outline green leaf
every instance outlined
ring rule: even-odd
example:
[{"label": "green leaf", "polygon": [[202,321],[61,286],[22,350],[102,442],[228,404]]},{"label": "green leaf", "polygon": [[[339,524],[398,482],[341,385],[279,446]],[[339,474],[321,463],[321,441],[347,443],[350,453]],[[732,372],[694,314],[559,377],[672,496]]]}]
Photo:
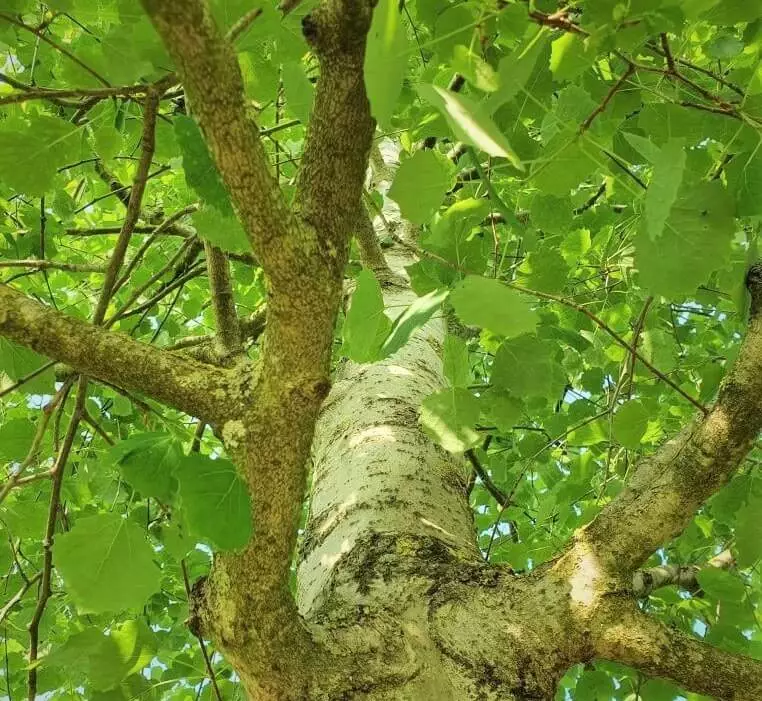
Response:
[{"label": "green leaf", "polygon": [[591,66],[595,59],[596,53],[590,45],[590,40],[568,31],[552,42],[550,69],[556,81],[570,81],[575,79],[578,75]]},{"label": "green leaf", "polygon": [[532,168],[531,180],[536,187],[544,193],[560,197],[567,196],[571,190],[597,171],[598,165],[592,146],[586,141],[572,137],[562,132],[552,138],[542,152],[541,157]]},{"label": "green leaf", "polygon": [[[662,151],[657,144],[654,144],[651,140],[634,133],[622,132],[626,141],[649,162],[654,163],[662,159]],[[674,138],[667,141],[673,143],[673,149],[677,144],[680,139]],[[684,167],[685,154],[683,150],[682,158]],[[680,174],[682,178],[682,169]]]},{"label": "green leaf", "polygon": [[670,139],[659,151],[657,158],[654,163],[653,175],[645,196],[645,219],[646,229],[652,241],[658,239],[662,234],[666,222],[677,197],[682,181],[686,163],[686,158],[682,139]]},{"label": "green leaf", "polygon": [[495,386],[506,390],[514,396],[525,399],[531,397],[541,397],[553,401],[559,400],[566,381],[566,376],[556,359],[557,347],[553,342],[539,339],[531,335],[526,334],[515,338],[507,339],[497,350],[492,368],[492,381]]},{"label": "green leaf", "polygon": [[228,194],[198,126],[193,119],[184,115],[178,115],[174,120],[175,135],[182,154],[184,175],[187,185],[195,192],[203,203],[218,210],[226,219],[234,216]]},{"label": "green leaf", "polygon": [[302,64],[297,62],[289,62],[282,65],[282,73],[283,87],[286,98],[286,106],[291,113],[305,125],[309,122],[314,96],[314,88],[306,75]]},{"label": "green leaf", "polygon": [[752,498],[736,513],[735,526],[735,549],[737,553],[737,563],[740,568],[753,567],[762,557],[762,519],[760,519],[760,510],[762,500],[758,498]]},{"label": "green leaf", "polygon": [[428,222],[440,206],[445,195],[453,185],[455,174],[455,167],[447,157],[432,150],[416,151],[411,158],[403,161],[395,176],[394,181],[388,193],[389,197],[398,203],[402,216],[415,224],[424,224]]},{"label": "green leaf", "polygon": [[414,302],[396,319],[388,336],[381,347],[381,357],[389,357],[404,346],[411,336],[428,321],[439,308],[449,294],[449,289],[433,291],[419,298]]},{"label": "green leaf", "polygon": [[27,122],[13,117],[0,123],[0,180],[13,190],[31,196],[41,196],[51,189],[58,168],[76,160],[79,155],[84,131],[79,127],[61,119],[44,115],[32,115]]},{"label": "green leaf", "polygon": [[139,526],[115,513],[105,513],[78,519],[71,531],[56,537],[55,550],[55,564],[67,590],[81,614],[129,611],[139,611],[151,595],[158,591],[160,582],[160,571],[153,562],[154,552],[146,537],[145,533]]},{"label": "green leaf", "polygon": [[18,418],[9,420],[3,423],[0,427],[0,461],[16,462],[19,463],[23,461],[27,454],[31,446],[36,431],[35,424],[25,419]]},{"label": "green leaf", "polygon": [[552,293],[560,292],[564,287],[569,273],[569,269],[561,253],[554,248],[549,249],[543,249],[529,253],[518,269],[521,276],[518,282],[522,286],[535,290]]},{"label": "green leaf", "polygon": [[711,272],[723,266],[730,253],[730,246],[735,230],[733,201],[718,181],[684,184],[665,224],[664,232],[655,243],[643,226],[635,238],[636,264],[639,271],[641,286],[653,293],[669,298],[678,298],[693,294],[698,286],[705,282]]},{"label": "green leaf", "polygon": [[480,400],[482,414],[502,432],[509,432],[520,419],[523,413],[523,407],[520,400],[501,390],[490,388],[481,395]]},{"label": "green leaf", "polygon": [[528,296],[507,287],[502,283],[494,279],[477,276],[469,276],[456,286],[451,295],[451,302],[458,317],[464,324],[486,328],[493,332],[510,338],[534,331],[538,322],[537,314],[531,307]]},{"label": "green leaf", "polygon": [[493,92],[497,90],[499,86],[499,79],[494,69],[483,59],[465,46],[458,45],[454,48],[452,60],[452,69],[456,72],[464,76],[469,83],[480,90],[487,92]]},{"label": "green leaf", "polygon": [[452,386],[457,387],[464,387],[471,383],[471,377],[470,364],[467,345],[463,339],[452,334],[448,334],[445,338],[442,354],[443,356],[443,367],[445,376]]},{"label": "green leaf", "polygon": [[573,219],[573,207],[569,196],[561,198],[550,195],[537,194],[532,200],[530,207],[530,217],[533,225],[546,233],[566,232],[572,227]]},{"label": "green leaf", "polygon": [[618,443],[626,448],[635,449],[640,447],[641,440],[646,433],[650,414],[639,401],[630,401],[619,409],[614,416],[612,424],[613,436]]},{"label": "green leaf", "polygon": [[182,455],[181,447],[172,436],[164,433],[137,433],[118,443],[109,450],[108,458],[120,467],[125,479],[137,490],[147,497],[155,497],[165,502],[169,501],[177,488],[173,473]]},{"label": "green leaf", "polygon": [[[49,361],[46,358],[5,338],[0,337],[0,372],[4,373],[12,380],[18,380],[30,374]],[[38,392],[42,393],[49,392],[53,389],[54,375],[52,367],[23,385],[23,391],[29,393]]]},{"label": "green leaf", "polygon": [[736,155],[726,169],[729,187],[733,188],[735,192],[738,216],[762,216],[762,148],[756,150],[751,154],[745,153]]},{"label": "green leaf", "polygon": [[697,579],[703,591],[707,594],[721,601],[741,601],[745,598],[746,592],[746,588],[743,582],[731,573],[721,569],[713,567],[707,567],[697,572]]},{"label": "green leaf", "polygon": [[499,90],[489,98],[489,111],[493,112],[502,105],[513,100],[516,96],[523,92],[538,62],[547,45],[547,34],[542,28],[538,28],[537,32],[528,40],[514,49],[509,55],[502,58],[498,66]]},{"label": "green leaf", "polygon": [[125,621],[105,635],[98,628],[88,628],[70,637],[60,646],[56,648],[40,661],[43,667],[53,666],[65,670],[73,667],[83,670],[90,680],[94,690],[103,691],[115,688],[126,678],[140,671],[150,664],[157,651],[155,636],[142,619]]},{"label": "green leaf", "polygon": [[723,34],[716,37],[710,42],[706,48],[706,53],[713,58],[719,60],[725,60],[733,58],[742,53],[744,49],[744,43],[735,36],[727,34]]},{"label": "green leaf", "polygon": [[422,403],[420,421],[424,431],[449,452],[460,453],[478,444],[481,438],[474,429],[480,414],[478,399],[467,390],[455,388],[443,390],[428,396]]},{"label": "green leaf", "polygon": [[198,453],[182,457],[176,469],[183,515],[191,533],[209,542],[218,550],[235,550],[243,548],[249,541],[253,531],[251,502],[247,487],[238,475],[235,465],[227,460],[219,459],[213,460]]},{"label": "green leaf", "polygon": [[408,61],[408,40],[397,0],[380,0],[375,8],[367,40],[367,47],[365,52],[364,75],[365,83],[372,114],[383,128],[389,125],[401,92]]},{"label": "green leaf", "polygon": [[343,328],[343,351],[351,360],[361,363],[372,362],[380,358],[381,347],[392,325],[389,319],[384,312],[384,303],[380,285],[371,271],[365,269],[360,272]]},{"label": "green leaf", "polygon": [[208,206],[204,206],[192,215],[193,222],[200,237],[226,252],[247,254],[252,252],[248,238],[237,217],[233,214],[231,208],[229,216],[224,214],[218,209]]},{"label": "green leaf", "polygon": [[465,96],[451,92],[435,85],[421,84],[417,89],[420,96],[440,111],[444,115],[457,139],[482,150],[493,157],[506,157],[517,170],[524,171],[524,166],[508,141],[483,108]]}]

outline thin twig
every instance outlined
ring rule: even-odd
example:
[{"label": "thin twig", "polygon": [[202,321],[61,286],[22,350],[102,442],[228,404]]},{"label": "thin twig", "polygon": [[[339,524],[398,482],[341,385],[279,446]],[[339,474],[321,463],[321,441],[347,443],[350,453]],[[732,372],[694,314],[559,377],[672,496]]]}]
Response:
[{"label": "thin twig", "polygon": [[0,610],[0,623],[2,623],[11,611],[23,598],[32,586],[40,580],[42,576],[42,572],[38,572],[34,577],[26,580],[24,584],[17,592]]},{"label": "thin twig", "polygon": [[465,450],[465,455],[471,464],[475,473],[479,478],[486,489],[493,497],[501,509],[504,509],[511,505],[510,498],[497,486],[481,464],[473,449]]},{"label": "thin twig", "polygon": [[112,87],[110,83],[98,73],[82,61],[75,55],[65,48],[61,46],[45,34],[43,30],[27,25],[23,22],[6,13],[0,12],[0,18],[37,36],[62,54],[64,55],[98,80],[102,84],[107,87]]},{"label": "thin twig", "polygon": [[248,30],[251,25],[263,12],[262,8],[255,8],[245,14],[231,26],[225,38],[230,42],[233,43],[243,35]]},{"label": "thin twig", "polygon": [[[197,638],[208,676],[210,680],[216,697],[218,701],[224,701],[216,680],[216,674],[213,668],[207,649],[206,645],[201,635],[198,634],[194,636]],[[188,602],[190,604],[192,596],[192,591],[187,570],[187,567],[184,559],[181,559],[181,566],[184,585]],[[202,422],[199,426],[206,426]]]},{"label": "thin twig", "polygon": [[78,429],[87,394],[87,378],[80,377],[78,385],[75,407],[62,445],[53,468],[53,480],[43,544],[43,569],[36,607],[28,627],[30,639],[29,651],[28,700],[33,701],[37,698],[37,665],[34,664],[38,658],[39,635],[39,625],[52,592],[51,583],[53,556],[53,543],[63,481],[67,464]]},{"label": "thin twig", "polygon": [[4,484],[0,489],[0,505],[22,478],[27,470],[37,458],[45,434],[51,418],[55,410],[67,395],[71,386],[66,382],[56,393],[51,400],[42,410],[42,415],[38,421],[37,428],[30,447],[26,457],[13,474]]},{"label": "thin twig", "polygon": [[159,107],[160,93],[153,87],[145,100],[144,119],[141,143],[142,147],[141,159],[136,172],[123,225],[109,262],[100,297],[93,316],[93,323],[98,326],[103,323],[107,309],[113,294],[113,289],[123,262],[132,233],[140,215],[142,200],[155,147],[155,133],[156,119]]},{"label": "thin twig", "polygon": [[14,383],[0,390],[0,398],[4,397],[45,372],[51,368],[57,363],[53,360],[45,363],[40,367],[15,381]]},{"label": "thin twig", "polygon": [[603,99],[587,118],[583,121],[579,129],[580,133],[584,132],[590,127],[597,116],[603,113],[615,95],[627,81],[631,75],[635,72],[635,68],[633,64],[628,64],[626,70],[616,83],[612,86]]},{"label": "thin twig", "polygon": [[608,334],[621,346],[633,354],[655,375],[671,387],[704,414],[708,415],[708,409],[696,399],[687,393],[657,368],[602,320],[583,306],[565,298],[559,296],[522,287],[513,283],[505,282],[506,286],[529,295],[556,302],[582,313]]}]

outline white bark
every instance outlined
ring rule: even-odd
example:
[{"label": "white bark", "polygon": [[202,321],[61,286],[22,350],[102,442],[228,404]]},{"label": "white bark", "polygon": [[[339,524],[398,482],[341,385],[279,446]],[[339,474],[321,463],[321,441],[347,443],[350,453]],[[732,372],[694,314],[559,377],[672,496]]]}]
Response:
[{"label": "white bark", "polygon": [[[445,453],[423,434],[418,422],[419,406],[427,395],[445,386],[440,352],[446,326],[440,313],[425,325],[404,347],[386,361],[365,365],[348,362],[341,371],[324,406],[313,445],[314,474],[307,536],[298,570],[298,596],[301,612],[308,617],[334,588],[342,588],[342,597],[357,599],[352,583],[342,580],[341,563],[360,542],[375,534],[393,534],[397,536],[436,536],[463,559],[478,559],[472,516],[466,496],[467,469],[463,459]],[[393,286],[384,296],[389,316],[400,314],[417,297],[409,288]],[[408,260],[404,255],[389,256],[393,271],[399,273]]]}]

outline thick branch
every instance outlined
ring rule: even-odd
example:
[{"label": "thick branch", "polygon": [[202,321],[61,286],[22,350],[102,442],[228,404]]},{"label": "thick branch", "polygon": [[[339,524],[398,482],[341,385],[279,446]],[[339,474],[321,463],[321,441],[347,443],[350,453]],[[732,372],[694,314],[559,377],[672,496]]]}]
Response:
[{"label": "thick branch", "polygon": [[225,414],[223,393],[227,384],[227,374],[223,371],[173,354],[169,354],[120,334],[99,328],[69,317],[30,299],[21,293],[5,285],[0,285],[0,334],[18,343],[71,366],[77,371],[125,388],[139,392],[211,423],[216,423]]},{"label": "thick branch", "polygon": [[594,643],[597,656],[629,665],[649,675],[670,679],[687,690],[712,696],[723,701],[746,701],[762,698],[762,661],[752,659],[720,650],[672,628],[666,626],[633,608],[621,609],[616,606],[616,613],[603,622],[595,633],[596,639]]},{"label": "thick branch", "polygon": [[762,264],[756,264],[749,272],[747,283],[752,299],[750,322],[735,365],[725,378],[716,403],[705,417],[699,417],[653,455],[640,462],[626,487],[577,538],[583,547],[591,546],[606,571],[627,574],[640,566],[658,547],[677,535],[690,523],[699,507],[729,480],[756,440],[762,425]]},{"label": "thick branch", "polygon": [[220,33],[204,0],[142,0],[143,5],[179,69],[192,108],[257,256],[274,285],[288,288],[305,251],[313,247],[308,233],[300,230],[268,167],[265,153],[259,138],[257,125],[247,112],[240,69],[231,43]]},{"label": "thick branch", "polygon": [[328,252],[342,266],[341,252],[348,233],[355,224],[361,199],[375,124],[371,116],[364,82],[363,67],[366,38],[372,14],[372,4],[366,0],[328,0],[306,18],[303,25],[305,35],[319,58],[321,71],[317,86],[313,110],[307,131],[306,142],[297,184],[297,202],[300,215],[308,225],[317,229],[319,236],[328,244]]}]

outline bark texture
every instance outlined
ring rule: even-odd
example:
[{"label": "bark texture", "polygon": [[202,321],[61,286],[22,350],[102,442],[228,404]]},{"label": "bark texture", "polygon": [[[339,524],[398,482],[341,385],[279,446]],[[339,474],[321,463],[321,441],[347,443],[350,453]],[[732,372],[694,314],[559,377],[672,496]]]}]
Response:
[{"label": "bark texture", "polygon": [[[762,428],[762,265],[753,266],[747,279],[753,306],[747,336],[714,406],[636,467],[626,488],[575,538],[563,554],[525,577],[482,562],[468,500],[468,465],[462,458],[444,453],[420,430],[417,413],[422,398],[445,385],[440,354],[445,321],[434,317],[392,358],[370,365],[343,364],[329,393],[334,326],[340,305],[350,237],[355,234],[374,127],[361,74],[366,37],[374,4],[371,0],[323,0],[304,22],[305,33],[320,62],[320,76],[293,208],[288,205],[267,165],[257,126],[246,110],[240,70],[229,40],[218,31],[205,0],[143,0],[143,5],[176,63],[195,115],[267,279],[268,300],[260,363],[255,366],[237,352],[246,329],[237,319],[225,259],[207,246],[219,353],[236,358],[224,368],[195,360],[185,350],[161,351],[108,330],[72,319],[0,284],[0,334],[71,366],[75,371],[154,398],[209,423],[235,461],[251,492],[255,522],[253,539],[242,552],[217,556],[208,579],[195,584],[190,621],[195,631],[212,639],[233,665],[251,699],[286,701],[342,699],[395,700],[552,699],[560,676],[573,664],[603,658],[619,661],[700,692],[735,701],[762,698],[761,662],[725,653],[665,627],[637,611],[637,567],[687,525],[706,499],[730,479]],[[400,311],[415,298],[403,276],[413,235],[385,261],[362,221],[365,257],[381,274],[388,308]],[[288,590],[300,511],[312,462],[309,518],[297,564],[297,597]],[[375,182],[388,182],[391,165],[376,156]]]}]

